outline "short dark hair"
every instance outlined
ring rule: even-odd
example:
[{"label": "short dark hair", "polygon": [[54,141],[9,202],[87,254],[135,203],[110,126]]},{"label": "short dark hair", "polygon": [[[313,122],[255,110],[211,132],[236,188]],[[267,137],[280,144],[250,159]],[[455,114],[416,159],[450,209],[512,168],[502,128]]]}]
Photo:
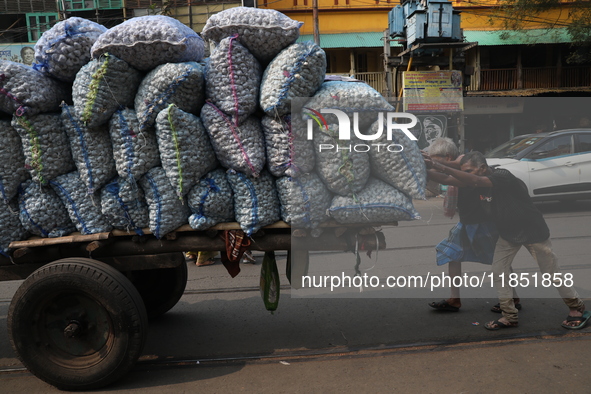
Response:
[{"label": "short dark hair", "polygon": [[482,153],[477,151],[471,151],[463,156],[460,162],[460,165],[467,164],[465,163],[470,163],[476,167],[480,167],[482,164],[487,165],[486,159]]}]

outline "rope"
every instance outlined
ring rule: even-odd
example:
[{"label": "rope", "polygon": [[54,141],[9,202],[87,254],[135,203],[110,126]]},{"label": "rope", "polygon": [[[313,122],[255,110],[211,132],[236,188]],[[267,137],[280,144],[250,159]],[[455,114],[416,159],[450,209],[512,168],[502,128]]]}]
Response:
[{"label": "rope", "polygon": [[205,216],[204,207],[206,199],[208,198],[211,192],[218,193],[221,191],[219,187],[215,184],[215,180],[211,178],[204,178],[204,180],[208,182],[208,186],[204,193],[203,194],[200,199],[198,213],[198,218],[204,218]]},{"label": "rope", "polygon": [[226,122],[230,128],[235,139],[239,146],[241,152],[248,166],[252,172],[254,177],[258,177],[258,172],[257,172],[248,155],[243,146],[237,131],[234,125],[229,120],[225,114],[220,110],[212,103],[209,101],[205,104],[209,104]]},{"label": "rope", "polygon": [[146,110],[144,112],[144,119],[146,119],[140,126],[140,130],[146,129],[147,120],[151,114],[162,108],[162,104],[166,104],[171,96],[175,94],[180,85],[190,76],[193,70],[191,66],[189,66],[189,69],[179,76],[159,95],[154,98],[151,102],[147,102]]},{"label": "rope", "polygon": [[[19,106],[15,111],[15,115],[18,117],[22,116],[26,113],[27,109],[24,105],[17,97],[13,95],[7,90],[2,87],[1,89],[0,87],[0,94],[2,94],[8,98],[16,102]],[[0,74],[0,82],[4,82],[6,78],[5,74]]]},{"label": "rope", "polygon": [[296,184],[300,189],[302,194],[304,205],[304,222],[307,226],[311,224],[310,210],[311,212],[310,205],[310,199],[301,181],[297,178],[292,178],[290,177],[289,181],[294,181]]},{"label": "rope", "polygon": [[308,58],[316,52],[316,49],[313,45],[310,49],[310,47],[303,53],[299,56],[295,62],[293,67],[286,76],[287,78],[282,85],[279,91],[279,95],[276,103],[264,111],[275,110],[283,100],[285,100],[291,87],[291,86],[296,78],[295,76],[300,73],[303,65],[307,62]]},{"label": "rope", "polygon": [[30,215],[26,208],[25,201],[25,193],[23,189],[19,186],[19,206],[21,214],[25,216],[31,224],[41,232],[44,237],[48,237],[49,233],[34,221]]},{"label": "rope", "polygon": [[88,194],[93,194],[95,190],[94,189],[94,180],[93,173],[92,164],[89,157],[88,150],[84,134],[77,120],[72,116],[68,105],[63,106],[69,118],[78,135],[79,140],[81,149],[83,154],[83,157],[87,171],[88,179],[89,181]]},{"label": "rope", "polygon": [[75,202],[71,197],[66,189],[62,185],[57,182],[52,180],[52,181],[48,182],[53,186],[57,187],[69,203],[72,210],[78,222],[82,227],[82,234],[91,234],[91,231],[86,227],[86,223],[80,215],[78,208]]},{"label": "rope", "polygon": [[86,33],[88,31],[80,30],[78,26],[74,26],[69,23],[67,19],[64,22],[64,34],[57,37],[47,42],[46,47],[42,48],[42,55],[41,57],[43,61],[42,63],[35,63],[31,65],[35,70],[43,72],[51,76],[55,76],[48,71],[49,67],[48,59],[49,59],[48,53],[54,53],[54,46],[57,44],[62,42],[65,38],[69,38],[78,35]]},{"label": "rope", "polygon": [[134,222],[129,213],[129,209],[125,203],[122,199],[119,194],[120,188],[118,182],[114,182],[106,186],[106,190],[113,195],[123,211],[125,219],[128,221],[130,227],[134,229],[137,235],[143,236],[144,234],[141,228],[138,227]]},{"label": "rope", "polygon": [[41,146],[38,134],[27,119],[23,117],[20,117],[16,119],[20,125],[24,128],[28,135],[30,139],[31,163],[31,167],[37,171],[38,178],[41,184],[45,184],[46,182],[42,174],[43,170],[42,153]]},{"label": "rope", "polygon": [[86,98],[87,100],[81,119],[85,124],[89,121],[92,115],[94,105],[96,101],[98,94],[101,80],[104,78],[108,70],[109,58],[109,54],[105,52],[104,57],[105,61],[103,63],[96,72],[92,75],[92,79],[89,85],[89,91]]}]

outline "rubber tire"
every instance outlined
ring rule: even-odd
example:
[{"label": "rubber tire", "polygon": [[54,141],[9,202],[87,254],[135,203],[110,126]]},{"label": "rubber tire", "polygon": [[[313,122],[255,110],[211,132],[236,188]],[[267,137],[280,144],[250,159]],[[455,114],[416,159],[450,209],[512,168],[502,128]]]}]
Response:
[{"label": "rubber tire", "polygon": [[182,296],[186,287],[188,276],[188,270],[184,255],[179,252],[180,265],[173,268],[168,268],[145,270],[133,271],[130,275],[131,281],[135,286],[143,300],[149,319],[158,318],[174,307],[178,302]]},{"label": "rubber tire", "polygon": [[[86,258],[67,258],[45,265],[30,275],[18,289],[10,305],[8,315],[8,331],[12,345],[23,364],[38,378],[62,390],[91,390],[105,386],[117,380],[129,372],[134,366],[142,352],[147,336],[147,315],[141,297],[131,282],[120,272],[106,264]],[[64,334],[64,329],[73,316],[81,321],[79,326],[86,327],[78,337],[69,340]],[[63,315],[70,315],[62,320]]]}]

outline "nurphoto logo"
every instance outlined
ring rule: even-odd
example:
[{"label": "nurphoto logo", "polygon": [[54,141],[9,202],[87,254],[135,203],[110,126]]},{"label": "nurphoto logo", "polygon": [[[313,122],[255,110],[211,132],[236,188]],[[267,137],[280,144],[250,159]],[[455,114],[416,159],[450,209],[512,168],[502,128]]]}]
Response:
[{"label": "nurphoto logo", "polygon": [[[401,144],[395,143],[367,143],[343,144],[342,141],[351,141],[352,131],[354,135],[358,140],[365,141],[376,141],[381,139],[385,128],[386,132],[386,138],[389,142],[393,140],[393,130],[397,129],[402,131],[410,140],[416,141],[417,139],[410,130],[416,125],[418,121],[415,115],[409,113],[389,112],[377,112],[377,116],[378,126],[376,132],[372,134],[361,133],[359,129],[359,112],[353,112],[353,127],[351,127],[351,121],[349,115],[343,111],[336,109],[321,109],[320,112],[305,106],[306,114],[310,117],[307,121],[307,140],[313,140],[313,119],[322,131],[323,129],[330,133],[329,126],[323,114],[331,114],[336,116],[338,121],[338,144],[319,144],[318,148],[319,152],[326,151],[337,151],[346,150],[350,152],[367,152],[373,149],[377,151],[384,150],[393,153],[401,152],[405,149]],[[410,123],[397,123],[394,119],[409,119]]]}]

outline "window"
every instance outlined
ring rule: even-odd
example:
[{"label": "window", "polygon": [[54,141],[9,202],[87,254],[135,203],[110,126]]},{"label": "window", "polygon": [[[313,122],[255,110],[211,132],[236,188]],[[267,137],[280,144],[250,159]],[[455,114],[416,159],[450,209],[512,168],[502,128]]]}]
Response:
[{"label": "window", "polygon": [[37,13],[33,14],[26,14],[27,21],[28,33],[29,42],[36,42],[46,30],[48,30],[57,22],[58,18],[58,13]]},{"label": "window", "polygon": [[568,155],[572,153],[572,135],[565,135],[554,138],[543,144],[530,153],[527,158],[535,160],[544,159],[561,156]]},{"label": "window", "polygon": [[96,0],[96,8],[99,9],[118,9],[122,8],[123,4],[122,5],[122,0]]},{"label": "window", "polygon": [[[97,4],[96,6],[94,0],[64,0],[63,5],[64,5],[66,10],[92,10],[97,8]],[[59,4],[61,10],[62,7],[62,2],[60,0]]]},{"label": "window", "polygon": [[578,134],[577,137],[576,153],[591,152],[591,134]]}]

